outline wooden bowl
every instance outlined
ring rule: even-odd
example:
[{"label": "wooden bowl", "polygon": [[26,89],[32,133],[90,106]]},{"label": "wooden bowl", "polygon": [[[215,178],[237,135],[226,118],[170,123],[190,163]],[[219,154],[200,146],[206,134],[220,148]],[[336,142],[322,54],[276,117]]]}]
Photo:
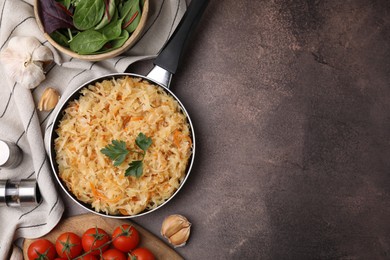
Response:
[{"label": "wooden bowl", "polygon": [[99,54],[94,54],[82,55],[75,52],[70,49],[59,44],[51,38],[49,34],[45,32],[42,22],[39,15],[39,11],[40,5],[39,0],[35,0],[34,8],[34,12],[39,29],[43,32],[44,37],[59,51],[70,56],[81,60],[94,61],[98,61],[108,59],[119,55],[131,48],[139,39],[145,26],[147,20],[149,8],[149,0],[145,0],[144,3],[140,21],[136,29],[130,36],[128,40],[124,43],[122,47],[105,53]]}]

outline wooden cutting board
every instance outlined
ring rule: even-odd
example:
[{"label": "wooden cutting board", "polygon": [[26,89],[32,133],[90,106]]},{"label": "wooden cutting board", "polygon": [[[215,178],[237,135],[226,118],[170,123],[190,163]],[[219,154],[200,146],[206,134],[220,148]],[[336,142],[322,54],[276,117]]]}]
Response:
[{"label": "wooden cutting board", "polygon": [[[102,217],[94,214],[83,214],[72,217],[63,219],[51,232],[41,238],[46,238],[55,244],[57,237],[64,232],[72,232],[80,236],[88,229],[96,226],[105,230],[107,233],[112,234],[112,233],[116,227],[122,224],[131,224],[139,231],[140,237],[140,246],[148,248],[156,257],[156,259],[162,260],[166,259],[173,260],[180,260],[184,259],[172,248],[163,241],[145,229],[129,220],[122,220]],[[28,260],[27,253],[28,246],[35,240],[25,239],[23,246],[23,251],[24,259]]]}]

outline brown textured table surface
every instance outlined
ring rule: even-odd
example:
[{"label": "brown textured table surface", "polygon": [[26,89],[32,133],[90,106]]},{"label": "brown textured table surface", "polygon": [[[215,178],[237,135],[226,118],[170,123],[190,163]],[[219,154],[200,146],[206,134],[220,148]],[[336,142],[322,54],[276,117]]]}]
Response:
[{"label": "brown textured table surface", "polygon": [[[180,70],[174,77],[171,88],[184,103],[194,123],[198,150],[193,171],[181,192],[160,210],[133,220],[158,236],[163,217],[177,212],[184,215],[194,224],[188,245],[176,251],[187,259],[390,259],[390,0],[319,1],[285,0],[261,1],[214,0],[210,3],[188,48]],[[67,199],[67,215],[74,215],[83,211]]]}]

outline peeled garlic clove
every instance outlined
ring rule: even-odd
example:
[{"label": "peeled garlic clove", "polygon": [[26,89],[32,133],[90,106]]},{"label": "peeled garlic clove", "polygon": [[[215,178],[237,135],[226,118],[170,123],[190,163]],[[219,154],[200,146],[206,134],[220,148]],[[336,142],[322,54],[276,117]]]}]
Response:
[{"label": "peeled garlic clove", "polygon": [[177,247],[185,245],[185,244],[189,237],[191,224],[184,216],[177,214],[167,216],[163,222],[161,230],[161,235],[168,239],[169,243],[171,243],[173,246]]},{"label": "peeled garlic clove", "polygon": [[42,111],[42,110],[46,111],[50,110],[54,108],[58,102],[60,97],[59,93],[53,88],[47,87],[49,88],[46,88],[42,95],[38,104],[38,110]]}]

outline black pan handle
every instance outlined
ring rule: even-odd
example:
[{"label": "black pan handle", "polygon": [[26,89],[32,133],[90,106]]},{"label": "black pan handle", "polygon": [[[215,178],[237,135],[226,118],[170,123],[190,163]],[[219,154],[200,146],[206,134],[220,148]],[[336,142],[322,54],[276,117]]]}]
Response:
[{"label": "black pan handle", "polygon": [[154,61],[154,65],[156,65],[168,71],[172,74],[175,74],[177,70],[183,51],[188,42],[191,33],[196,27],[209,1],[210,0],[191,0],[190,4],[187,10],[173,34],[167,43],[162,49]]}]

